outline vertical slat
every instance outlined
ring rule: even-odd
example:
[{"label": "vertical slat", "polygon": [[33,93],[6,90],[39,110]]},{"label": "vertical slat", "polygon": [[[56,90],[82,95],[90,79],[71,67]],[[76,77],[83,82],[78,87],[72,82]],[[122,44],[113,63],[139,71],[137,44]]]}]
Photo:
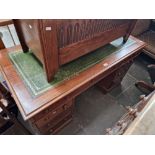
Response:
[{"label": "vertical slat", "polygon": [[75,26],[75,31],[76,33],[75,38],[76,36],[75,41],[76,42],[80,41],[79,40],[80,34],[79,27],[79,23],[76,23]]},{"label": "vertical slat", "polygon": [[123,24],[127,22],[129,22],[129,20],[113,19],[88,19],[82,20],[78,19],[80,20],[61,20],[61,24],[58,27],[58,36],[59,48],[64,48],[68,45],[78,42],[79,42],[86,39],[91,39],[93,36],[103,32],[106,31],[113,29],[117,29],[117,27],[122,25]]},{"label": "vertical slat", "polygon": [[72,41],[72,25],[70,23],[69,26],[67,28],[67,45],[69,45]]},{"label": "vertical slat", "polygon": [[64,32],[63,30],[64,38],[63,36],[64,41],[63,46],[65,47],[67,44],[67,27],[69,26],[64,25]]},{"label": "vertical slat", "polygon": [[84,35],[83,30],[84,32],[85,23],[86,21],[84,19],[82,22],[81,20],[80,28],[81,36],[81,40],[83,40],[84,39]]},{"label": "vertical slat", "polygon": [[59,35],[58,33],[59,41],[59,47],[62,48],[63,46],[63,27],[62,25],[59,29]]}]

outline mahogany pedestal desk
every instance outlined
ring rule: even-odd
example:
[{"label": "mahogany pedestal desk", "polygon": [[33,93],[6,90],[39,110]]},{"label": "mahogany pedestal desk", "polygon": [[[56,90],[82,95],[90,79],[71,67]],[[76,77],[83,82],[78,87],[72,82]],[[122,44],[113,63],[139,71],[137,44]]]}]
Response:
[{"label": "mahogany pedestal desk", "polygon": [[134,44],[115,52],[108,56],[102,61],[84,71],[70,79],[65,81],[59,85],[34,98],[31,95],[12,63],[8,56],[8,53],[14,51],[21,50],[21,46],[17,46],[12,48],[1,50],[0,55],[0,59],[1,71],[9,87],[13,97],[15,100],[20,112],[22,115],[25,121],[27,121],[33,129],[35,134],[55,134],[72,120],[72,116],[74,107],[74,100],[76,96],[77,96],[93,85],[97,84],[103,91],[105,93],[109,91],[114,87],[120,83],[134,59],[136,57],[140,54],[141,50],[146,44],[143,42],[131,36],[132,39],[135,40]]}]

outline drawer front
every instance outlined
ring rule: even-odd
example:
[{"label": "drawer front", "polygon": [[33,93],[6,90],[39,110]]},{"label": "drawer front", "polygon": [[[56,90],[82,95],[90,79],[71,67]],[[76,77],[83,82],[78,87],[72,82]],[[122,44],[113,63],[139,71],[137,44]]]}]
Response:
[{"label": "drawer front", "polygon": [[59,123],[61,125],[62,124],[66,121],[68,120],[64,119],[68,116],[72,117],[72,112],[73,114],[72,110],[73,111],[72,107],[70,108],[59,115],[52,120],[46,124],[39,128],[38,127],[39,131],[43,134],[46,134],[48,132],[52,129],[55,129],[56,130]]},{"label": "drawer front", "polygon": [[56,117],[60,115],[64,112],[68,110],[69,109],[73,109],[73,103],[71,102],[67,104],[64,104],[58,107],[51,111],[39,120],[35,122],[36,126],[39,128],[43,127],[44,126],[50,122]]},{"label": "drawer front", "polygon": [[72,121],[72,115],[67,115],[65,118],[53,127],[48,130],[45,134],[47,135],[52,134],[56,134],[67,125]]},{"label": "drawer front", "polygon": [[53,114],[53,117],[57,116],[59,114],[60,110],[60,109],[64,109],[64,110],[71,106],[73,104],[74,104],[73,98],[72,100],[66,101],[64,100],[58,103],[52,105],[47,108],[35,116],[34,116],[32,121],[35,122],[39,122],[37,121],[44,118],[46,119],[45,120],[47,119],[48,121],[48,118],[46,118],[45,117],[48,115],[50,115],[51,118]]}]

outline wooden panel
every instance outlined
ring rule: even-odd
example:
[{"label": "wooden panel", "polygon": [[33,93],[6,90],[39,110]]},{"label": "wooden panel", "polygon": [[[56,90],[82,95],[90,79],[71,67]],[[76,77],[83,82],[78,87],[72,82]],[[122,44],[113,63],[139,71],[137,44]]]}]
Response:
[{"label": "wooden panel", "polygon": [[42,122],[43,121],[49,121],[47,120],[50,116],[50,119],[52,119],[60,113],[72,106],[74,103],[74,101],[72,100],[68,101],[65,101],[60,103],[60,102],[54,105],[52,105],[46,109],[44,110],[34,117],[33,118],[34,121],[38,121],[38,123]]},{"label": "wooden panel", "polygon": [[64,119],[63,117],[63,120],[61,121],[53,127],[46,132],[45,134],[56,134],[67,125],[72,121],[72,115],[71,114],[67,115]]},{"label": "wooden panel", "polygon": [[124,64],[122,63],[120,67],[119,67],[115,70],[109,75],[107,76],[98,83],[97,82],[98,87],[102,90],[103,93],[107,93],[117,86],[120,85],[122,80],[129,68],[132,64],[133,60],[135,57],[133,56],[132,58],[128,60],[129,61],[124,63]]},{"label": "wooden panel", "polygon": [[[45,133],[51,129],[51,128],[55,128],[57,125],[57,124],[61,123],[62,124],[65,122],[63,121],[65,117],[66,118],[68,116],[72,116],[72,112],[73,110],[74,109],[70,108],[69,109],[63,112],[59,115],[47,123],[45,124],[41,124],[41,126],[37,128],[39,129],[41,133]],[[65,121],[67,121],[66,119]]]},{"label": "wooden panel", "polygon": [[28,52],[30,48],[34,53],[35,55],[44,65],[42,50],[42,46],[40,42],[39,29],[38,25],[38,21],[36,18],[35,20],[31,19],[24,19],[26,20],[22,19],[24,20],[13,20],[17,33],[18,36],[22,47],[24,52]]},{"label": "wooden panel", "polygon": [[[61,129],[63,127],[69,123],[72,119],[72,117],[74,106],[75,105],[71,104],[73,102],[70,102],[70,105],[66,108],[64,110],[64,106],[63,108],[59,114],[54,117],[50,115],[50,113],[46,115],[42,118],[39,120],[35,122],[29,121],[31,123],[32,127],[32,128],[36,129],[36,132],[40,134],[51,134],[55,133]],[[47,118],[49,119],[44,119]]]},{"label": "wooden panel", "polygon": [[61,65],[73,60],[94,50],[116,39],[124,35],[125,35],[126,32],[128,28],[128,24],[126,24],[114,29],[98,34],[99,35],[95,36],[90,40],[91,39],[83,40],[83,41],[72,44],[71,45],[61,49],[60,48],[59,61]]},{"label": "wooden panel", "polygon": [[93,36],[99,35],[103,32],[105,32],[113,29],[113,30],[124,24],[128,24],[129,25],[132,20],[116,19],[118,20],[110,19],[72,19],[68,20],[64,19],[66,20],[57,20],[57,27],[58,35],[57,33],[58,39],[58,48],[63,48],[67,46],[75,43],[80,42],[84,40],[89,40],[93,38],[95,37]]}]

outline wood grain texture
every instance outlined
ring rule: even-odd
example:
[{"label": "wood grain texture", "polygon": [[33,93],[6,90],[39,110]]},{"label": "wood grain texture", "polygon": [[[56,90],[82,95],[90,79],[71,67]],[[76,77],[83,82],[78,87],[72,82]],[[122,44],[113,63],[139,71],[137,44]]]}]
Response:
[{"label": "wood grain texture", "polygon": [[[49,90],[36,98],[32,98],[32,97],[29,91],[28,91],[21,78],[16,71],[13,65],[8,57],[8,52],[16,51],[21,49],[20,45],[15,47],[3,50],[1,50],[0,55],[0,60],[1,70],[8,84],[12,94],[24,119],[27,120],[34,117],[35,116],[44,110],[48,109],[50,106],[54,106],[59,105],[65,101],[69,100],[76,97],[78,95],[87,89],[101,80],[108,75],[115,69],[119,67],[122,63],[124,63],[130,58],[137,56],[138,53],[139,55],[139,50],[143,48],[146,44],[143,42],[133,37],[130,37],[136,41],[137,42],[125,49],[123,49],[108,56],[106,59],[83,72],[68,81],[63,82],[63,83],[56,87]],[[109,64],[107,65],[109,66],[104,66],[105,63]]]},{"label": "wood grain texture", "polygon": [[39,34],[41,42],[43,55],[44,63],[44,67],[46,72],[47,80],[50,81],[52,80],[59,67],[58,56],[57,38],[57,30],[56,23],[55,21],[43,20],[39,20],[39,26],[41,30],[40,32],[39,30]]},{"label": "wood grain texture", "polygon": [[126,42],[135,23],[135,20],[111,19],[54,19],[47,19],[37,20],[30,19],[32,20],[25,20],[21,19],[19,20],[14,20],[16,29],[24,51],[26,50],[26,46],[32,49],[37,58],[43,63],[46,72],[48,83],[52,80],[56,72],[61,65],[67,63],[80,57],[81,56],[86,54],[122,36]]},{"label": "wood grain texture", "polygon": [[[21,32],[24,30],[24,21],[23,24],[20,24],[20,21],[16,19],[14,19],[13,22],[18,36],[20,43],[22,47],[23,52],[28,52],[29,49],[27,44],[26,43],[26,39],[24,35],[25,34]],[[28,36],[27,30],[25,33],[27,33]]]},{"label": "wood grain texture", "polygon": [[[125,62],[120,65],[120,67],[119,67],[106,77],[97,84],[99,88],[100,88],[103,93],[107,93],[111,91],[114,88],[121,84],[122,79],[123,79],[131,65],[132,65],[133,61],[136,56],[135,54],[135,56],[130,58]],[[137,55],[138,57],[138,52]]]},{"label": "wood grain texture", "polygon": [[5,48],[5,46],[0,36],[0,50]]},{"label": "wood grain texture", "polygon": [[13,23],[12,19],[0,19],[0,26],[4,26],[8,25],[13,24]]},{"label": "wood grain texture", "polygon": [[124,24],[126,25],[123,25],[118,28],[110,30],[100,33],[92,38],[93,39],[89,39],[83,40],[80,42],[75,43],[68,46],[64,48],[61,48],[60,51],[59,57],[59,61],[61,65],[71,61],[92,51],[120,37],[124,35],[126,32],[128,28],[128,24]]}]

